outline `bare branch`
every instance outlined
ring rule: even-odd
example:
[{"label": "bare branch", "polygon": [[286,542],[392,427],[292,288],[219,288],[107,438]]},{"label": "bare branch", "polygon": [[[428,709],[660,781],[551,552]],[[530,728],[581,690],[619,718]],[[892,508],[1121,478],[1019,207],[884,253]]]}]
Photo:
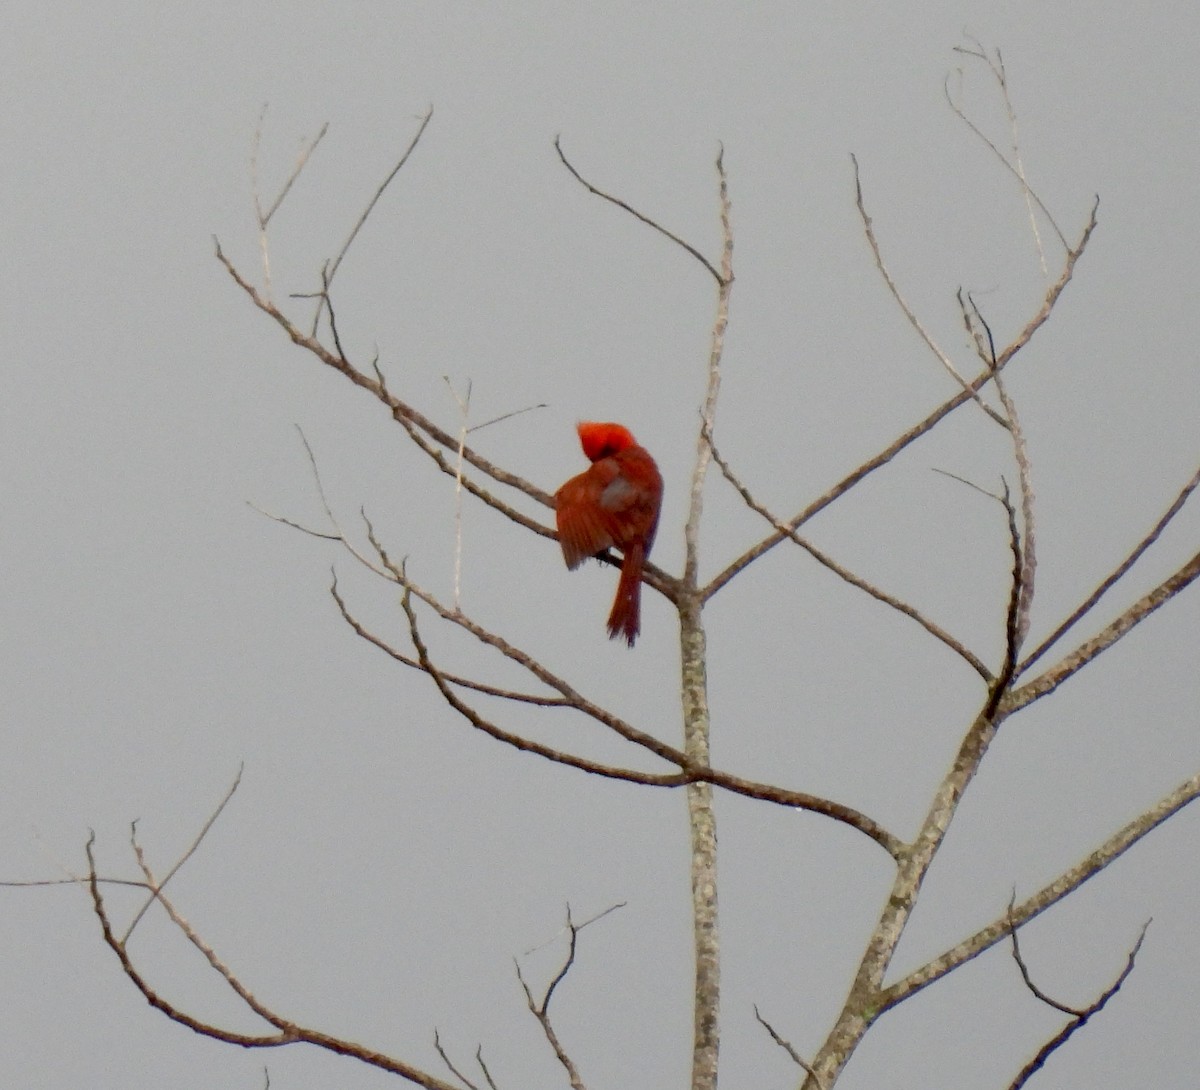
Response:
[{"label": "bare branch", "polygon": [[200,951],[210,965],[247,1006],[262,1018],[282,1031],[287,1028],[287,1023],[258,1000],[222,960],[162,891],[164,883],[159,881],[148,866],[143,849],[136,837],[136,822],[131,829],[131,843],[137,862],[156,901],[162,906],[170,919],[196,949]]},{"label": "bare branch", "polygon": [[[973,398],[965,391],[960,391],[878,453],[863,463],[786,523],[789,529],[796,530],[819,512],[834,502],[873,472],[886,464],[920,437],[926,434],[950,413]],[[1025,346],[1050,316],[1056,303],[1072,277],[1076,262],[1084,251],[1097,224],[1098,199],[1076,247],[1068,251],[1059,279],[1048,289],[1039,310],[1002,352],[998,355],[995,369],[988,368],[968,384],[976,393]],[[741,571],[787,537],[776,530],[733,561],[703,588],[702,595],[706,601],[717,593]]]},{"label": "bare branch", "polygon": [[1177,571],[1141,598],[1096,635],[1079,646],[1057,664],[1013,692],[1008,703],[1012,710],[1017,710],[1050,693],[1076,673],[1200,576],[1200,553],[1197,553]]},{"label": "bare branch", "polygon": [[[401,565],[395,565],[371,535],[396,583],[405,590],[402,599],[417,656],[417,667],[430,676],[448,704],[475,728],[517,749],[589,773],[652,787],[681,787],[696,783],[707,783],[742,796],[819,814],[850,826],[876,842],[895,859],[904,849],[903,842],[873,819],[851,807],[817,796],[753,781],[694,762],[687,754],[644,733],[587,699],[528,655],[459,613],[452,612],[408,578]],[[458,625],[527,670],[563,696],[564,704],[608,727],[622,737],[679,768],[675,773],[649,773],[593,761],[531,740],[500,727],[463,701],[449,686],[460,683],[434,665],[419,633],[415,631],[416,618],[411,606],[411,596],[421,600],[443,619]],[[365,627],[361,635],[382,648],[384,643],[366,634]],[[356,633],[361,626],[351,620]]]},{"label": "bare branch", "polygon": [[486,1065],[482,1055],[482,1045],[476,1048],[475,1059],[483,1074],[490,1090],[498,1090],[497,1085],[493,1079],[487,1066]]},{"label": "bare branch", "polygon": [[562,163],[575,179],[591,193],[620,208],[673,242],[692,256],[712,275],[719,285],[725,284],[722,275],[699,250],[651,218],[638,211],[626,202],[598,188],[584,178],[567,158],[561,146],[561,137],[556,135],[554,143],[555,149]]},{"label": "bare branch", "polygon": [[308,161],[329,130],[329,122],[323,123],[315,138],[301,147],[295,165],[268,209],[264,212],[260,202],[257,181],[257,160],[261,142],[261,131],[268,107],[264,104],[254,136],[251,164],[256,215],[259,227],[264,232],[305,167]]},{"label": "bare branch", "polygon": [[[487,695],[515,702],[547,707],[575,707],[572,702],[560,696],[546,696],[505,689],[444,671],[441,676],[449,683]],[[330,589],[331,593],[345,621],[359,637],[379,648],[396,661],[411,668],[422,670],[421,664],[415,657],[405,654],[368,629],[351,613],[339,591],[335,572]]]},{"label": "bare branch", "polygon": [[1200,796],[1200,771],[1122,828],[1078,863],[1046,886],[969,937],[880,992],[881,1011],[890,1009],[1002,941],[1016,927],[1022,926],[1066,897],[1103,870],[1159,826]]},{"label": "bare branch", "polygon": [[130,959],[126,945],[115,935],[100,888],[102,880],[96,873],[94,853],[95,834],[91,833],[85,847],[88,863],[87,881],[91,894],[94,912],[100,923],[104,940],[116,956],[124,973],[148,1002],[171,1020],[203,1036],[245,1048],[272,1048],[297,1043],[307,1043],[398,1075],[428,1090],[461,1090],[452,1084],[440,1080],[418,1068],[358,1044],[298,1025],[272,1012],[256,1000],[161,893],[161,886],[148,871],[135,844],[149,884],[173,921],[249,1007],[275,1027],[278,1032],[267,1035],[251,1035],[224,1029],[193,1017],[160,996],[141,974]]},{"label": "bare branch", "polygon": [[460,395],[451,382],[449,376],[442,376],[458,407],[460,416],[460,425],[455,466],[455,513],[454,517],[455,535],[453,574],[453,609],[459,611],[461,604],[462,530],[463,455],[467,435],[472,382],[468,379],[465,395]]},{"label": "bare branch", "polygon": [[1008,913],[1012,956],[1017,965],[1027,989],[1043,1003],[1062,1013],[1075,1017],[1080,1016],[1083,1012],[1077,1008],[1070,1007],[1055,1000],[1037,987],[1032,978],[1021,952],[1018,934],[1019,929],[1013,919],[1013,912],[1015,905],[1015,888],[1009,900]]},{"label": "bare branch", "polygon": [[176,863],[172,866],[160,883],[152,887],[152,892],[132,920],[121,939],[122,945],[127,943],[135,928],[163,889],[196,851],[239,787],[244,767],[242,762],[229,789],[204,824],[198,834]]},{"label": "bare branch", "polygon": [[434,1038],[434,1045],[436,1050],[446,1066],[454,1076],[458,1078],[468,1090],[478,1090],[478,1087],[460,1071],[456,1067],[446,1052],[440,1040],[439,1034],[435,1027]]},{"label": "bare branch", "polygon": [[[1021,496],[1023,533],[1020,538],[1020,566],[1017,585],[1018,595],[1013,650],[1014,655],[1023,644],[1028,631],[1035,588],[1036,560],[1036,543],[1032,471],[1026,439],[1015,405],[996,366],[996,351],[992,330],[972,297],[967,295],[972,311],[967,323],[974,331],[971,318],[985,333],[987,354],[983,355],[981,338],[975,338],[984,364],[993,370],[993,381],[1005,412],[1004,425],[1010,434],[1018,472]],[[959,303],[963,305],[960,292]]]},{"label": "bare branch", "polygon": [[1187,483],[1164,514],[1150,531],[1126,558],[1041,644],[1022,661],[1018,669],[1018,677],[1022,674],[1096,605],[1099,600],[1127,573],[1144,553],[1159,537],[1166,527],[1182,508],[1192,493],[1200,484],[1200,468]]},{"label": "bare branch", "polygon": [[549,1014],[549,1006],[555,990],[575,963],[579,931],[617,909],[620,905],[611,906],[582,924],[575,924],[568,904],[566,912],[566,928],[569,934],[568,951],[562,964],[548,985],[542,999],[536,1002],[531,990],[523,975],[519,961],[513,960],[519,982],[525,994],[529,1010],[537,1019],[557,1058],[567,1072],[572,1090],[586,1090],[577,1068],[562,1046],[553,1027]]},{"label": "bare branch", "polygon": [[194,1018],[179,1010],[158,996],[136,969],[129,957],[125,945],[114,933],[100,889],[100,883],[96,872],[94,853],[95,835],[92,831],[85,846],[88,862],[88,881],[95,914],[100,922],[105,942],[116,955],[125,974],[150,1004],[173,1020],[199,1034],[246,1047],[273,1047],[288,1043],[292,1040],[285,1031],[270,1035],[248,1035],[222,1030]]},{"label": "bare branch", "polygon": [[[1065,250],[1070,250],[1070,246],[1055,220],[1041,199],[1028,183],[1020,155],[1015,111],[1012,105],[1000,51],[996,49],[996,63],[992,61],[980,43],[969,38],[976,47],[974,51],[955,46],[954,51],[964,55],[984,60],[999,85],[1008,116],[1014,156],[1014,160],[1010,161],[964,112],[951,96],[947,79],[943,88],[948,104],[957,117],[986,145],[1020,184],[1026,203],[1034,202],[1046,218]],[[1039,232],[1031,208],[1030,218],[1036,244],[1044,275],[1047,270]]]},{"label": "bare branch", "polygon": [[961,657],[987,682],[991,683],[992,675],[983,662],[959,641],[907,603],[883,591],[846,568],[793,530],[754,498],[747,487],[724,460],[708,435],[713,457],[727,480],[747,505],[821,564],[846,582],[915,621],[929,633]]},{"label": "bare branch", "polygon": [[757,1020],[764,1027],[775,1043],[786,1051],[791,1059],[815,1082],[819,1090],[824,1090],[824,1081],[811,1065],[801,1057],[794,1047],[776,1031],[772,1025],[762,1017],[756,1004],[753,1009]]},{"label": "bare branch", "polygon": [[721,364],[729,318],[729,309],[734,278],[732,261],[734,240],[732,231],[730,199],[722,152],[716,159],[723,241],[721,274],[718,279],[719,290],[711,335],[705,397],[701,410],[701,430],[697,440],[696,455],[692,473],[687,521],[685,527],[685,566],[683,582],[690,592],[696,588],[699,568],[698,556],[700,527],[703,509],[703,495],[711,449],[708,439],[714,427],[721,382]]},{"label": "bare branch", "polygon": [[854,171],[856,203],[863,225],[865,236],[871,249],[877,267],[890,293],[911,325],[946,370],[968,396],[988,415],[1003,426],[1004,422],[995,411],[983,401],[978,392],[978,386],[968,382],[960,373],[949,356],[937,343],[908,304],[892,277],[883,259],[874,231],[872,219],[865,208],[859,165],[856,156],[851,154]]},{"label": "bare branch", "polygon": [[[571,707],[609,729],[624,739],[671,763],[686,767],[687,759],[681,751],[638,729],[585,697],[533,657],[475,622],[462,612],[448,609],[436,597],[413,582],[407,575],[402,565],[393,565],[373,535],[371,543],[381,550],[381,557],[407,595],[415,596],[441,617],[468,632],[481,642],[493,648],[563,696]],[[446,680],[423,652],[423,644],[414,630],[415,613],[409,616],[410,631],[421,667],[435,682]],[[451,704],[462,712],[460,701]],[[411,600],[406,608],[406,615],[411,611]]]},{"label": "bare branch", "polygon": [[268,105],[264,103],[254,132],[250,161],[252,194],[259,231],[259,240],[264,279],[264,289],[267,297],[271,297],[271,274],[267,228],[272,217],[279,208],[315,150],[328,131],[328,121],[323,125],[315,138],[306,146],[302,145],[296,164],[269,209],[264,211],[260,196],[258,169],[258,158],[261,145],[263,123]]},{"label": "bare branch", "polygon": [[403,154],[377,189],[354,226],[338,254],[329,267],[328,275],[325,279],[325,287],[326,293],[343,259],[377,203],[392,181],[407,162],[420,140],[433,116],[433,108],[431,105],[421,119],[419,126]]},{"label": "bare branch", "polygon": [[1042,1068],[1048,1058],[1062,1046],[1115,996],[1134,969],[1136,958],[1144,940],[1150,921],[1146,922],[1127,957],[1125,966],[1114,982],[1091,1005],[1081,1009],[1070,1008],[1055,1001],[1036,988],[1020,955],[1016,929],[1012,930],[1013,953],[1028,988],[1040,1000],[1056,1009],[1072,1016],[1071,1021],[1041,1047],[1036,1055],[1022,1070],[1010,1085],[1009,1090],[1020,1090],[1036,1072]]},{"label": "bare branch", "polygon": [[[438,448],[457,451],[457,439],[410,405],[391,394],[376,365],[374,378],[361,372],[342,356],[331,352],[315,336],[304,333],[274,304],[245,279],[216,243],[216,256],[234,281],[246,293],[257,308],[273,319],[294,343],[312,354],[325,365],[339,372],[354,384],[370,393],[386,407],[394,418],[447,475],[455,477],[455,469]],[[553,496],[519,476],[505,471],[467,446],[463,451],[464,460],[498,483],[511,487],[547,507],[554,508]],[[467,490],[511,520],[543,536],[555,538],[554,532],[510,507],[473,482],[464,479]]]}]

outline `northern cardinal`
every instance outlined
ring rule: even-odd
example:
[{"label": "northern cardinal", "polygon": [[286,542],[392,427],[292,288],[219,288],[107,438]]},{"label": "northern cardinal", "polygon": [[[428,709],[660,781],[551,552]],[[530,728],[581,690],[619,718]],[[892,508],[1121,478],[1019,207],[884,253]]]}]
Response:
[{"label": "northern cardinal", "polygon": [[622,636],[632,647],[639,632],[640,589],[643,566],[655,536],[664,485],[655,461],[624,426],[609,422],[578,422],[577,429],[584,453],[592,463],[587,470],[564,483],[555,494],[557,530],[567,568],[574,569],[612,546],[622,550],[623,558],[615,600],[607,624],[610,639]]}]

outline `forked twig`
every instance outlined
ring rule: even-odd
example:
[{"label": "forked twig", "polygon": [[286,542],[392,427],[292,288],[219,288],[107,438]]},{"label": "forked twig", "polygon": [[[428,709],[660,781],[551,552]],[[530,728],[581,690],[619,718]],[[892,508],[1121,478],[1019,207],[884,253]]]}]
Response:
[{"label": "forked twig", "polygon": [[538,1021],[557,1058],[567,1072],[572,1090],[586,1090],[576,1066],[561,1044],[551,1022],[549,1008],[555,990],[575,963],[579,932],[622,906],[619,904],[611,906],[582,923],[575,924],[569,904],[566,910],[566,929],[569,934],[567,954],[562,964],[548,985],[541,1000],[535,1000],[531,989],[524,977],[518,960],[514,958],[514,964],[517,976],[526,997],[528,1008]]},{"label": "forked twig", "polygon": [[264,287],[267,297],[271,296],[271,276],[267,228],[273,216],[281,205],[329,128],[329,122],[324,123],[317,135],[307,146],[302,145],[296,164],[269,208],[264,211],[259,191],[258,158],[261,146],[262,128],[268,106],[264,103],[260,113],[253,137],[250,162],[252,194],[259,231],[259,239],[264,278]]},{"label": "forked twig", "polygon": [[[1020,950],[1016,926],[1010,922],[1012,947],[1012,953],[1027,988],[1039,1001],[1070,1017],[1070,1021],[1056,1034],[1044,1043],[1032,1059],[1022,1069],[1010,1085],[1009,1090],[1020,1090],[1036,1072],[1040,1070],[1052,1054],[1060,1048],[1116,995],[1134,969],[1137,955],[1143,943],[1150,921],[1143,925],[1135,944],[1127,955],[1126,964],[1114,982],[1089,1005],[1082,1008],[1071,1007],[1053,999],[1035,985]],[[1010,919],[1013,907],[1014,896],[1009,905]]]}]

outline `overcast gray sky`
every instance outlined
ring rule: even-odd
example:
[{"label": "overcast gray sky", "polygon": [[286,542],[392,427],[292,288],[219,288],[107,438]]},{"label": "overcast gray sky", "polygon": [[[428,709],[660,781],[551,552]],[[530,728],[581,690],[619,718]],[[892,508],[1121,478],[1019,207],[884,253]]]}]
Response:
[{"label": "overcast gray sky", "polygon": [[[548,405],[476,435],[480,451],[550,490],[584,466],[572,429],[578,417],[623,420],[659,460],[668,486],[654,560],[676,572],[714,296],[711,278],[676,247],[582,191],[554,156],[555,134],[581,170],[717,258],[714,156],[723,143],[734,205],[737,275],[717,439],[752,488],[782,514],[796,511],[954,390],[878,280],[853,202],[852,151],[893,273],[937,339],[971,370],[953,293],[970,288],[1003,339],[1022,325],[1046,289],[1019,188],[944,102],[947,77],[986,132],[1006,140],[1003,110],[985,71],[954,52],[966,33],[1004,52],[1028,176],[1071,240],[1100,194],[1100,225],[1055,316],[1009,372],[1029,434],[1041,517],[1034,638],[1051,630],[1159,516],[1196,467],[1200,138],[1194,4],[1034,3],[673,3],[43,4],[12,0],[0,40],[3,395],[0,399],[0,704],[7,756],[0,774],[0,877],[39,878],[80,870],[89,827],[106,871],[132,876],[127,823],[136,818],[153,862],[165,870],[246,763],[240,792],[173,887],[181,909],[261,998],[285,1015],[436,1069],[432,1029],[464,1063],[480,1044],[501,1087],[564,1084],[514,980],[511,958],[558,936],[566,901],[581,915],[628,903],[584,934],[578,966],[558,995],[559,1030],[592,1088],[685,1086],[692,1031],[684,796],[598,781],[495,745],[445,710],[430,685],[352,636],[327,595],[332,562],[361,614],[401,642],[404,622],[393,591],[356,573],[345,554],[261,517],[246,501],[315,526],[322,517],[296,424],[310,437],[334,508],[352,526],[363,506],[418,580],[447,596],[452,583],[453,493],[374,403],[294,347],[242,295],[213,258],[213,234],[247,275],[262,279],[250,174],[252,138],[264,103],[259,185],[272,194],[324,121],[330,131],[270,228],[274,293],[308,292],[431,104],[432,125],[337,274],[338,319],[347,351],[363,365],[376,350],[395,390],[452,430],[457,412],[442,377],[473,386],[473,419]],[[857,806],[911,836],[980,698],[978,678],[919,631],[781,547],[720,594],[708,610],[715,762]],[[932,873],[895,970],[919,965],[1067,867],[1197,768],[1199,595],[1193,588],[1062,690],[1004,728]],[[826,820],[720,797],[725,1084],[786,1088],[798,1074],[753,1021],[753,1003],[805,1053],[824,1038],[892,875],[879,849]],[[250,1054],[196,1037],[150,1009],[121,975],[81,891],[59,887],[0,896],[0,1068],[5,1086],[171,1087],[271,1087],[384,1086],[385,1077],[307,1048]],[[1027,932],[1026,951],[1040,984],[1065,1002],[1084,1003],[1112,978],[1146,918],[1155,920],[1127,988],[1046,1070],[1045,1085],[1192,1087],[1198,1065],[1196,813],[1187,811]],[[966,410],[809,528],[839,559],[916,603],[993,663],[999,657],[1008,547],[995,507],[933,468],[993,487],[1012,469],[1000,430]],[[665,602],[649,593],[634,652],[603,638],[614,573],[594,565],[568,574],[556,550],[468,504],[464,521],[464,607],[645,729],[678,739],[677,632]],[[870,1034],[838,1087],[1001,1087],[1063,1019],[1033,1002],[1000,948],[890,1014]],[[161,920],[146,920],[131,947],[162,992],[198,1016],[257,1029]],[[765,526],[713,478],[701,557],[710,575],[764,534]],[[1200,517],[1186,511],[1088,633],[1193,555]],[[575,723],[508,713],[510,725],[600,757],[618,751]],[[447,663],[488,672],[491,661],[427,621],[429,639]],[[527,959],[535,978],[556,965],[553,945]],[[1042,224],[1053,277],[1061,254]]]}]

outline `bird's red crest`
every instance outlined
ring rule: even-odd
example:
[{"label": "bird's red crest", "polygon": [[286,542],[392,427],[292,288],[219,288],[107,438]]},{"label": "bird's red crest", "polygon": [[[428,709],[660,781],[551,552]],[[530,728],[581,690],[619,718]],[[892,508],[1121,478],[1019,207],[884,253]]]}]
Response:
[{"label": "bird's red crest", "polygon": [[611,422],[580,421],[577,425],[577,430],[584,453],[590,461],[595,462],[636,445],[636,441],[630,431],[622,425]]}]

